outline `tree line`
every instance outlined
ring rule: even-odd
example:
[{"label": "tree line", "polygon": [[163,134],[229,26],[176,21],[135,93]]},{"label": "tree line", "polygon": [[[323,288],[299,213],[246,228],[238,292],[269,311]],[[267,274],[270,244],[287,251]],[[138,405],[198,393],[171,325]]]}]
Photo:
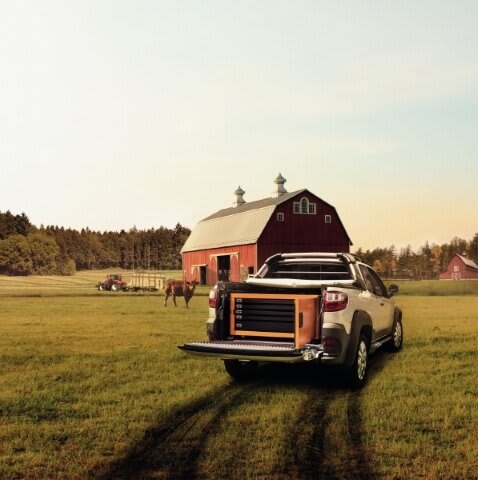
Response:
[{"label": "tree line", "polygon": [[127,269],[149,269],[154,270],[181,269],[181,257],[180,250],[190,233],[189,229],[178,223],[173,229],[162,227],[156,229],[138,230],[135,226],[129,230],[97,232],[87,228],[79,230],[54,226],[43,226],[37,227],[31,223],[25,214],[15,215],[8,211],[4,213],[0,212],[0,273],[9,275],[52,274],[71,275],[77,270],[84,270],[115,267]]},{"label": "tree line", "polygon": [[383,277],[392,279],[394,278],[417,279],[437,279],[440,273],[446,270],[449,262],[455,254],[464,255],[471,260],[478,264],[478,233],[476,233],[470,241],[455,236],[449,243],[440,244],[426,242],[423,246],[414,251],[410,245],[399,249],[395,248],[393,245],[387,248],[376,248],[373,250],[368,250],[358,249],[355,253],[362,261],[372,266]]},{"label": "tree line", "polygon": [[[0,214],[0,273],[11,275],[46,274],[71,275],[77,270],[119,267],[126,269],[147,269],[158,270],[182,268],[180,251],[190,233],[190,229],[179,224],[171,229],[164,227],[146,230],[139,230],[134,227],[129,230],[97,232],[87,229],[77,230],[55,226],[34,226],[25,214],[15,215],[8,211]],[[468,258],[478,263],[478,232],[470,241],[455,236],[449,243],[439,244],[427,242],[415,251],[410,245],[399,249],[393,246],[371,250],[358,249],[355,253],[361,260],[375,268],[384,278],[436,279],[441,271],[445,271],[450,260],[456,254],[466,254]]]}]

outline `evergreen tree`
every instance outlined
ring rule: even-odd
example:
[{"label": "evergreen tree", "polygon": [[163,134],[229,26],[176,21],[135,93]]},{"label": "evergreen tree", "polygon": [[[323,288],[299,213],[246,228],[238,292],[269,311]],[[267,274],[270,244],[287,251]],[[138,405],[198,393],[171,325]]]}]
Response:
[{"label": "evergreen tree", "polygon": [[13,215],[9,210],[4,213],[0,212],[0,239],[5,239],[11,235],[20,234],[26,236],[29,232],[33,230],[33,226],[30,222],[27,216],[23,213],[19,215]]}]

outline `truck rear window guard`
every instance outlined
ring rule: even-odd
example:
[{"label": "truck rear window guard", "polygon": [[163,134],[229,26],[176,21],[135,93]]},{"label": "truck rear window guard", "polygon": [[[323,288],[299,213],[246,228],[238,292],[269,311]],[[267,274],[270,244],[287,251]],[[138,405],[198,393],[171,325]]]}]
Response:
[{"label": "truck rear window guard", "polygon": [[347,266],[340,262],[309,263],[303,262],[293,262],[289,261],[282,261],[271,264],[267,270],[262,273],[261,278],[284,279],[286,278],[308,280],[348,280],[352,278],[351,274]]}]

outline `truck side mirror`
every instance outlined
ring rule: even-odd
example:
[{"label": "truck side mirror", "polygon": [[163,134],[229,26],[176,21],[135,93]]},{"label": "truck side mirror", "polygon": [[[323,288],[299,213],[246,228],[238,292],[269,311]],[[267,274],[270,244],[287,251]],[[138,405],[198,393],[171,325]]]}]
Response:
[{"label": "truck side mirror", "polygon": [[388,292],[390,297],[391,297],[396,294],[399,290],[399,286],[395,284],[391,284],[389,287]]}]

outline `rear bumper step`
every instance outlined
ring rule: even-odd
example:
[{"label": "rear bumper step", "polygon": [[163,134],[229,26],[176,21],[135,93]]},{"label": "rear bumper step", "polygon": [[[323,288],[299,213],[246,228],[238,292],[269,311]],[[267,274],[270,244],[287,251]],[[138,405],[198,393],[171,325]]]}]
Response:
[{"label": "rear bumper step", "polygon": [[297,362],[313,360],[321,357],[323,353],[321,345],[307,345],[300,349],[295,349],[293,342],[286,342],[276,343],[272,342],[236,341],[214,341],[212,342],[192,342],[179,346],[180,349],[194,355],[213,356],[228,359],[287,362]]}]

